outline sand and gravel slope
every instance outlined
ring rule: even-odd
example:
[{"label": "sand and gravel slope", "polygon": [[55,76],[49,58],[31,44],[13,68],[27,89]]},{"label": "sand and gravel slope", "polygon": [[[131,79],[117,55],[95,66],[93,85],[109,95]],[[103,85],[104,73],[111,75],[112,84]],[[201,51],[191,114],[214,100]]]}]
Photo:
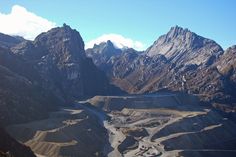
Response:
[{"label": "sand and gravel slope", "polygon": [[97,96],[84,101],[79,101],[75,103],[74,107],[64,108],[59,111],[51,113],[50,117],[46,119],[29,123],[9,126],[7,129],[11,135],[20,141],[31,147],[34,152],[40,157],[88,157],[97,156],[120,157],[155,157],[159,156],[164,157],[184,156],[195,157],[224,155],[224,157],[236,155],[236,124],[210,108],[203,107],[193,96],[173,94],[168,94],[134,96]]}]

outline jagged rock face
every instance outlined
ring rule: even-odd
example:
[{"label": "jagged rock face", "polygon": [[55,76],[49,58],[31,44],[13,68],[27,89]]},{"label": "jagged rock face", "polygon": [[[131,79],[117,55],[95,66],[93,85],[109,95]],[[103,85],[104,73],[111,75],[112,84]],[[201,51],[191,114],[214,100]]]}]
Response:
[{"label": "jagged rock face", "polygon": [[224,54],[219,57],[211,66],[207,67],[200,67],[195,70],[190,70],[188,71],[184,74],[185,78],[185,84],[184,82],[185,89],[191,93],[198,94],[200,94],[202,99],[208,102],[211,102],[215,107],[215,105],[226,111],[229,110],[235,110],[236,101],[235,97],[236,89],[235,68],[236,62],[235,58],[236,52],[236,47],[232,46],[225,51]]},{"label": "jagged rock face", "polygon": [[[84,43],[80,35],[76,30],[72,30],[69,26],[65,25],[64,26],[64,27],[53,28],[53,29],[45,33],[43,33],[36,37],[34,44],[36,48],[40,49],[43,56],[49,54],[54,55],[56,61],[63,64],[64,63],[68,63],[77,61],[81,58],[85,58],[84,47]],[[42,50],[45,50],[45,52],[43,51]]]},{"label": "jagged rock face", "polygon": [[215,64],[216,65],[218,70],[219,70],[219,72],[225,75],[230,74],[228,73],[232,73],[232,79],[235,80],[236,74],[232,71],[235,71],[236,66],[235,62],[236,64],[236,47],[235,45],[227,49],[223,55],[221,57]]},{"label": "jagged rock face", "polygon": [[222,81],[224,86],[224,94],[228,94],[229,95],[228,99],[223,103],[231,104],[232,108],[236,106],[236,46],[231,46],[233,47],[228,48],[221,57],[217,60],[213,66],[214,66],[222,77]]},{"label": "jagged rock face", "polygon": [[[114,77],[124,78],[125,77],[129,74],[129,72],[133,71],[135,67],[134,61],[136,60],[138,56],[138,52],[133,49],[124,49],[120,55],[110,57],[106,64],[108,68],[106,69],[109,70],[109,74]],[[130,65],[127,64],[129,63]]]},{"label": "jagged rock face", "polygon": [[106,42],[101,43],[98,45],[95,44],[93,48],[90,48],[86,50],[86,55],[91,58],[92,58],[95,65],[99,67],[101,68],[99,69],[106,70],[108,67],[108,61],[112,58],[121,54],[121,49],[116,48],[110,40],[109,40]]},{"label": "jagged rock face", "polygon": [[128,90],[128,92],[133,93],[143,93],[142,89],[150,83],[155,79],[157,74],[158,76],[163,71],[165,71],[168,66],[167,63],[166,65],[167,59],[162,55],[156,55],[156,56],[152,58],[145,55],[135,56],[133,55],[135,54],[127,54],[117,59],[116,64],[114,64],[113,69],[113,79],[114,83],[118,85],[123,89]]},{"label": "jagged rock face", "polygon": [[93,48],[90,48],[86,50],[87,55],[90,57],[90,56],[93,57],[94,57],[94,54],[99,54],[104,56],[105,57],[111,57],[117,55],[119,55],[121,53],[121,49],[116,48],[113,43],[109,40],[107,42],[103,42],[98,45],[95,44]]},{"label": "jagged rock face", "polygon": [[69,26],[65,25],[62,27],[54,28],[48,32],[40,34],[33,42],[28,41],[20,44],[11,49],[17,55],[27,61],[31,62],[33,67],[37,70],[42,80],[38,82],[46,89],[52,91],[59,98],[64,101],[68,101],[85,96],[89,96],[97,94],[103,94],[107,93],[113,89],[109,84],[104,74],[99,70],[96,67],[90,59],[86,57],[84,49],[84,43],[80,35],[76,30],[72,30]]},{"label": "jagged rock face", "polygon": [[172,63],[179,64],[179,65],[183,64],[187,65],[188,64],[194,64],[199,65],[204,64],[208,64],[210,58],[212,60],[217,58],[223,53],[223,49],[216,43],[212,40],[204,38],[186,29],[176,26],[177,27],[172,27],[169,32],[165,35],[161,36],[157,41],[155,41],[153,45],[146,50],[147,55],[150,56],[154,56],[157,54],[161,54],[165,55],[166,58],[172,61]]}]

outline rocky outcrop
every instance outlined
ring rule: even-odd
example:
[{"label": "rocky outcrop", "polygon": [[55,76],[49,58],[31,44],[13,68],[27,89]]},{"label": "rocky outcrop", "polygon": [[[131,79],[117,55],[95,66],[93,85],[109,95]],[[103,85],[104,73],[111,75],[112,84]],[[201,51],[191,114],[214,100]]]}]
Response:
[{"label": "rocky outcrop", "polygon": [[62,27],[54,28],[48,32],[40,34],[33,42],[29,41],[24,42],[11,49],[16,55],[27,62],[31,62],[31,64],[38,73],[41,79],[39,83],[42,87],[53,92],[58,98],[65,102],[80,98],[86,96],[90,96],[98,94],[104,94],[111,93],[116,90],[109,83],[104,73],[96,68],[91,59],[87,58],[85,54],[84,47],[84,43],[78,31],[71,29],[69,26],[65,25]]},{"label": "rocky outcrop", "polygon": [[217,102],[219,102],[218,104],[214,104],[218,107],[219,107],[224,110],[227,110],[227,106],[228,108],[230,105],[230,110],[235,110],[236,108],[236,46],[231,46],[233,47],[228,48],[220,58],[215,62],[213,66],[216,71],[218,72],[221,77],[220,80],[221,80],[221,84],[217,84],[221,86],[222,86],[221,94]]},{"label": "rocky outcrop", "polygon": [[115,57],[120,55],[122,52],[122,50],[115,47],[113,43],[109,40],[106,42],[101,43],[98,45],[95,44],[93,48],[90,48],[86,50],[86,55],[92,59],[95,65],[99,67],[101,70],[106,71],[110,70],[110,60],[114,59]]},{"label": "rocky outcrop", "polygon": [[223,55],[219,58],[215,64],[215,65],[220,73],[224,75],[231,75],[230,78],[231,80],[235,82],[236,78],[235,72],[236,64],[235,65],[236,61],[236,45],[233,46],[228,48]]}]

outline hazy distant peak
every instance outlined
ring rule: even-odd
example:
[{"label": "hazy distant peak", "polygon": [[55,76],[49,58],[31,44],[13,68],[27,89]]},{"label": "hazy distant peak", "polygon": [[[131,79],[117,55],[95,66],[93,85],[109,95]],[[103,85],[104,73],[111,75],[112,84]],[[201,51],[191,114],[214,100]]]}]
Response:
[{"label": "hazy distant peak", "polygon": [[94,44],[93,48],[90,48],[86,50],[87,55],[89,56],[93,56],[93,54],[102,54],[110,57],[111,56],[116,55],[121,53],[121,49],[116,46],[115,45],[112,41],[108,40],[106,42],[102,42],[99,44]]},{"label": "hazy distant peak", "polygon": [[144,44],[142,42],[134,40],[130,38],[127,38],[119,34],[114,34],[110,33],[112,34],[104,34],[97,38],[90,41],[86,43],[86,49],[90,48],[94,48],[93,47],[95,44],[98,45],[101,43],[106,42],[109,40],[111,42],[112,42],[115,47],[120,49],[129,48],[133,48],[139,50],[143,50],[144,48]]},{"label": "hazy distant peak", "polygon": [[106,48],[113,49],[118,49],[118,47],[117,47],[113,44],[114,43],[109,40],[105,41],[107,42],[102,42],[99,44],[94,44],[93,49],[102,49]]}]

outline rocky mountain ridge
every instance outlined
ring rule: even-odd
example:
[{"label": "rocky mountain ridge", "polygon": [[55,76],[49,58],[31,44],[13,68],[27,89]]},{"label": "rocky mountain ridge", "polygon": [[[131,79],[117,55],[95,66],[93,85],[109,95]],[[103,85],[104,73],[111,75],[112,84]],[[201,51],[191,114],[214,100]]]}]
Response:
[{"label": "rocky mountain ridge", "polygon": [[[191,94],[198,95],[202,100],[215,106],[223,106],[231,110],[235,110],[235,88],[235,75],[234,71],[236,62],[234,58],[235,45],[225,51],[215,41],[205,38],[194,33],[187,29],[176,26],[171,28],[168,33],[160,37],[144,52],[139,52],[134,50],[131,52],[124,51],[119,55],[108,57],[111,58],[107,61],[96,62],[96,65],[101,69],[106,72],[112,83],[130,93],[153,93],[161,90],[182,91]],[[98,56],[89,55],[93,60],[97,60]],[[103,68],[105,63],[108,68]],[[91,49],[87,52],[91,54]]]},{"label": "rocky mountain ridge", "polygon": [[[73,100],[98,94],[102,95],[106,94],[119,93],[119,89],[109,84],[109,82],[104,73],[95,66],[90,58],[86,58],[83,40],[78,31],[71,29],[69,25],[64,24],[63,27],[58,27],[41,34],[33,41],[22,40],[21,42],[11,47],[7,48],[3,45],[0,45],[0,50],[1,86],[0,90],[4,96],[1,104],[5,104],[5,99],[8,98],[12,101],[13,105],[20,105],[19,101],[25,102],[24,105],[30,105],[30,102],[34,102],[43,108],[45,108],[44,104],[51,103],[46,107],[55,106],[51,108],[55,108],[61,104],[65,104],[69,102],[73,102]],[[1,41],[15,41],[18,40],[13,37],[6,35],[0,35]],[[1,123],[10,124],[10,118],[2,114]],[[47,113],[47,111],[41,111],[39,108],[31,114],[37,116],[36,112]],[[16,116],[14,118],[20,122],[25,120]],[[4,111],[12,111],[9,107]],[[35,105],[30,109],[34,110]],[[17,108],[15,112],[20,112]],[[26,109],[29,107],[24,107],[22,108]],[[4,107],[6,105],[0,105]]]},{"label": "rocky mountain ridge", "polygon": [[[91,59],[86,57],[85,53],[83,40],[79,33],[75,30],[71,29],[68,25],[64,24],[63,27],[57,27],[39,35],[34,41],[30,41],[17,37],[0,34],[0,127],[5,127],[9,125],[29,122],[46,118],[48,117],[50,112],[58,110],[62,106],[68,105],[73,105],[74,100],[97,95],[104,95],[113,93],[117,94],[121,92],[119,89],[109,84],[108,80],[104,73],[95,66]],[[6,146],[7,142],[0,140],[0,145]],[[9,150],[0,148],[0,152],[6,153]],[[24,146],[20,151],[24,152]],[[8,139],[10,144],[11,142],[10,137]],[[21,155],[17,154],[16,157]]]},{"label": "rocky mountain ridge", "polygon": [[187,29],[184,29],[178,26],[174,26],[176,27],[172,27],[168,33],[160,37],[155,41],[153,45],[149,47],[146,51],[147,56],[153,56],[157,54],[161,54],[165,55],[165,57],[173,63],[178,64],[194,64],[198,65],[205,64],[209,64],[208,61],[210,58],[217,58],[223,53],[223,49],[215,42],[214,41],[200,36],[194,33]]},{"label": "rocky mountain ridge", "polygon": [[109,83],[104,74],[94,66],[92,60],[86,57],[84,49],[84,43],[79,33],[75,30],[71,29],[67,24],[62,27],[54,28],[48,32],[40,34],[33,42],[27,41],[20,44],[11,49],[13,53],[24,60],[32,62],[33,66],[38,72],[42,80],[39,81],[43,87],[52,91],[58,98],[62,98],[65,101],[73,100],[73,99],[85,96],[100,94],[112,93],[114,89]]}]

